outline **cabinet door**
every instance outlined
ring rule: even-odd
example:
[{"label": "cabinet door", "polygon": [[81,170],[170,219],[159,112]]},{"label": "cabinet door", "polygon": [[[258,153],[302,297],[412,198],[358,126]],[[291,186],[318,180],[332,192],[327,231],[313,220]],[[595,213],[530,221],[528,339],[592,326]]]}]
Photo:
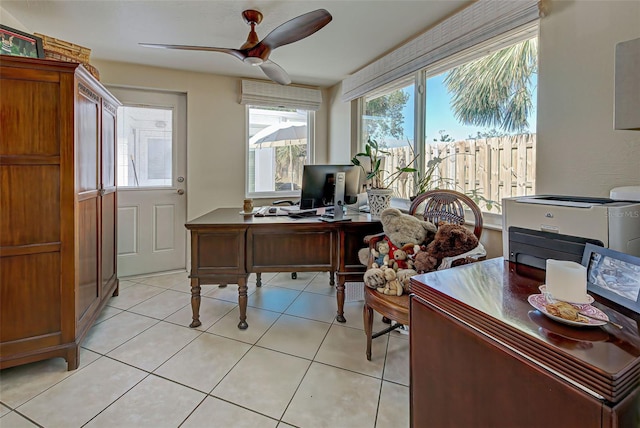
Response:
[{"label": "cabinet door", "polygon": [[112,287],[116,281],[116,261],[117,257],[116,250],[116,237],[117,231],[116,227],[117,209],[116,178],[116,143],[117,137],[116,133],[117,125],[116,119],[117,107],[103,99],[102,104],[101,175],[101,227],[102,231],[101,242],[102,287],[101,298],[108,298],[109,294],[113,292]]},{"label": "cabinet door", "polygon": [[79,81],[77,86],[76,115],[77,138],[76,143],[76,174],[78,235],[78,266],[77,313],[78,329],[83,330],[83,324],[89,321],[99,303],[101,280],[100,282],[99,250],[100,240],[99,233],[100,229],[99,218],[100,209],[99,186],[99,162],[100,96],[83,82]]}]

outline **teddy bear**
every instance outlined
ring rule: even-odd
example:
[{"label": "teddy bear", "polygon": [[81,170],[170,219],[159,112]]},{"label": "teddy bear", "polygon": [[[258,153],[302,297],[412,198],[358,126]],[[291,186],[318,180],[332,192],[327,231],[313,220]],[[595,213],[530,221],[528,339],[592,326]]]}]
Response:
[{"label": "teddy bear", "polygon": [[374,260],[372,264],[372,267],[378,268],[382,266],[389,266],[389,254],[390,248],[389,244],[386,240],[382,240],[377,243],[375,249],[371,249],[371,253]]},{"label": "teddy bear", "polygon": [[[478,257],[486,254],[486,252],[474,234],[468,229],[461,225],[441,222],[433,240],[420,251],[418,251],[414,258],[414,269],[420,273],[428,272],[450,266],[441,266],[443,259],[449,258],[465,254],[477,248],[477,250],[473,256]],[[468,263],[476,259],[465,257],[451,263],[451,266],[455,266]]]},{"label": "teddy bear", "polygon": [[383,270],[385,281],[384,286],[377,288],[377,291],[386,295],[390,295],[401,296],[404,290],[402,285],[397,278],[396,270],[389,268]]},{"label": "teddy bear", "polygon": [[[413,215],[405,214],[395,208],[388,208],[381,213],[380,218],[385,239],[389,244],[390,249],[389,258],[393,258],[393,253],[396,248],[402,248],[408,244],[415,244],[417,245],[429,243],[433,238],[437,229],[433,223],[419,219]],[[364,266],[369,264],[370,249],[366,248],[361,248],[358,253],[359,260]]]},{"label": "teddy bear", "polygon": [[[373,263],[364,275],[364,284],[373,289],[384,288],[387,281],[386,275],[392,275],[385,270],[393,270],[396,274],[396,279],[404,290],[408,292],[409,278],[418,273],[412,267],[412,258],[418,245],[428,243],[435,235],[436,227],[431,223],[410,215],[401,213],[398,209],[391,208],[384,210],[381,214],[381,221],[385,237],[382,241],[387,242],[389,247],[389,266],[381,265],[376,267]],[[368,247],[360,250],[358,254],[362,263],[367,266],[371,253]]]},{"label": "teddy bear", "polygon": [[391,267],[395,270],[404,269],[408,269],[413,267],[413,261],[409,257],[408,252],[401,248],[397,248],[393,253],[393,260],[391,263]]}]

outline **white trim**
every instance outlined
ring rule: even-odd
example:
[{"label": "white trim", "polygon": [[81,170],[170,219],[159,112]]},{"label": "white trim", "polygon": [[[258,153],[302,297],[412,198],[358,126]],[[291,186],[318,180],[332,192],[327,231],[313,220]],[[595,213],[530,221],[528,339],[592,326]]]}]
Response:
[{"label": "white trim", "polygon": [[466,50],[539,19],[538,0],[479,0],[463,10],[355,73],[342,82],[342,101],[346,102],[370,93],[380,87]]}]

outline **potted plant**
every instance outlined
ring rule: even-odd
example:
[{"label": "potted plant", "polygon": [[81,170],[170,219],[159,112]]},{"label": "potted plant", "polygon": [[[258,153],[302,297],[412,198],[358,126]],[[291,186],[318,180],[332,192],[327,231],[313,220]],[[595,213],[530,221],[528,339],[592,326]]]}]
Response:
[{"label": "potted plant", "polygon": [[[415,173],[417,170],[411,166],[415,163],[417,156],[410,160],[406,167],[396,167],[395,171],[385,176],[387,173],[382,166],[382,158],[391,153],[381,148],[376,140],[369,137],[365,145],[364,152],[358,153],[352,158],[351,162],[355,165],[361,167],[366,175],[369,206],[372,217],[378,217],[383,210],[389,207],[391,198],[393,191],[392,186],[402,173]],[[361,157],[368,158],[368,171],[360,160]]]}]

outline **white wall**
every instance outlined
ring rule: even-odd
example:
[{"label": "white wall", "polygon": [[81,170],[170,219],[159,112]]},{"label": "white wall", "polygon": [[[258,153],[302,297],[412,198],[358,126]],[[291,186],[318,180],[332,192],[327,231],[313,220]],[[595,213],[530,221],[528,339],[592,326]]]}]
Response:
[{"label": "white wall", "polygon": [[640,1],[552,1],[549,16],[541,20],[540,27],[538,93],[537,193],[545,193],[607,197],[611,188],[624,185],[640,185],[640,131],[613,131],[614,80],[614,50],[617,42],[640,37]]},{"label": "white wall", "polygon": [[[245,107],[238,102],[240,94],[241,82],[239,78],[150,67],[108,61],[92,60],[92,65],[96,66],[100,73],[101,82],[106,85],[115,85],[176,91],[187,93],[187,160],[188,166],[187,177],[188,199],[187,218],[190,220],[218,207],[241,207],[245,192],[245,174],[246,114]],[[326,143],[327,135],[327,116],[325,107],[316,113],[316,158],[325,162],[327,155]]]},{"label": "white wall", "polygon": [[329,121],[328,134],[330,143],[328,147],[328,159],[329,163],[349,163],[352,157],[351,124],[351,118],[350,103],[341,103],[340,98],[342,91],[342,84],[340,83],[328,89],[327,103],[329,110]]}]

